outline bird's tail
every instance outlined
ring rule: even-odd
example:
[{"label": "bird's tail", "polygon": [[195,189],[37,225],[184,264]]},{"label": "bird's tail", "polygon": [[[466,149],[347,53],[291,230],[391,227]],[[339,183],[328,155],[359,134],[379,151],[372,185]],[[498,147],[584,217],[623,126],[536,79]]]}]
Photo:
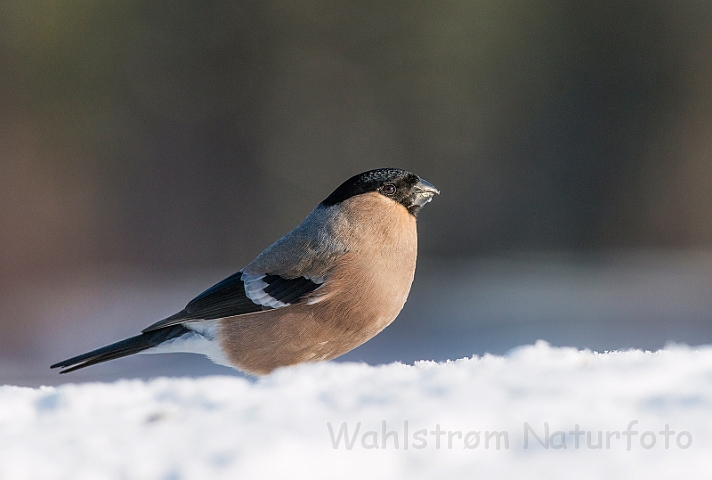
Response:
[{"label": "bird's tail", "polygon": [[96,364],[137,353],[192,332],[181,324],[180,324],[156,330],[145,332],[137,336],[131,337],[115,343],[52,365],[50,368],[56,368],[61,367],[62,369],[59,373],[66,373]]}]

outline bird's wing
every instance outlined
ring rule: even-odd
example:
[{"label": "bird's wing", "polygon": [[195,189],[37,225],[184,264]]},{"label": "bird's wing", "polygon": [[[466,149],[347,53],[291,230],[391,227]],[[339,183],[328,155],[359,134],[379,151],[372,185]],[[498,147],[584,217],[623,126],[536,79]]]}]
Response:
[{"label": "bird's wing", "polygon": [[348,222],[338,214],[338,209],[317,207],[293,230],[266,249],[241,271],[234,274],[198,295],[181,311],[144,329],[147,332],[189,321],[211,320],[242,315],[277,308],[283,308],[298,302],[306,295],[320,287],[323,283],[335,261],[349,251],[348,245],[344,243],[339,232],[348,228]]},{"label": "bird's wing", "polygon": [[183,310],[146,328],[142,332],[148,332],[183,323],[189,321],[210,320],[236,316],[284,307],[297,303],[307,294],[318,288],[323,282],[323,278],[309,278],[305,277],[289,278],[271,274],[245,274],[241,271],[230,276],[206,290],[189,302]]}]

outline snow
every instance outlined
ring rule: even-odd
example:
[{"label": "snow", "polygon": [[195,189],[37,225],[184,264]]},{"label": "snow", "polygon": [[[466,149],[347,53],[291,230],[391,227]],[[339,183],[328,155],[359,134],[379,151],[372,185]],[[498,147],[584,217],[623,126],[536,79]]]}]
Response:
[{"label": "snow", "polygon": [[489,355],[439,363],[425,361],[410,365],[396,363],[380,366],[332,362],[279,370],[268,377],[255,380],[232,376],[189,378],[160,378],[33,388],[0,386],[0,479],[118,479],[351,478],[387,479],[476,478],[711,478],[712,460],[712,347],[671,345],[654,353],[637,350],[603,353],[551,346],[541,341],[533,345],[519,347],[502,356]]}]

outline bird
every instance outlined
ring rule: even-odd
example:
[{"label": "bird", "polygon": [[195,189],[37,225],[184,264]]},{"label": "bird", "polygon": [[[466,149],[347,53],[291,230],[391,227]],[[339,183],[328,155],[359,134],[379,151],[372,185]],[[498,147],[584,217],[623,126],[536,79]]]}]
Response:
[{"label": "bird", "polygon": [[312,210],[298,226],[272,244],[241,270],[207,289],[194,298],[180,311],[143,329],[140,334],[52,365],[66,373],[100,363],[138,353],[165,353],[178,352],[203,354],[215,363],[232,367],[252,376],[264,376],[278,368],[333,359],[357,347],[377,335],[395,319],[405,304],[414,279],[417,255],[417,237],[416,218],[422,207],[440,191],[418,175],[399,168],[381,168],[357,174],[345,181]]}]

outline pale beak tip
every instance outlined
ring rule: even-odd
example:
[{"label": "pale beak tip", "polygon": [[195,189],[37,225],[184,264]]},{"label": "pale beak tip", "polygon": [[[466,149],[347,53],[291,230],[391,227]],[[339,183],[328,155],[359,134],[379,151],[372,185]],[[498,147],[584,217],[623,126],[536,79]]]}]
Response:
[{"label": "pale beak tip", "polygon": [[421,180],[416,184],[416,187],[422,192],[427,192],[431,194],[440,194],[440,192],[434,185],[427,181],[423,179],[419,179]]}]

